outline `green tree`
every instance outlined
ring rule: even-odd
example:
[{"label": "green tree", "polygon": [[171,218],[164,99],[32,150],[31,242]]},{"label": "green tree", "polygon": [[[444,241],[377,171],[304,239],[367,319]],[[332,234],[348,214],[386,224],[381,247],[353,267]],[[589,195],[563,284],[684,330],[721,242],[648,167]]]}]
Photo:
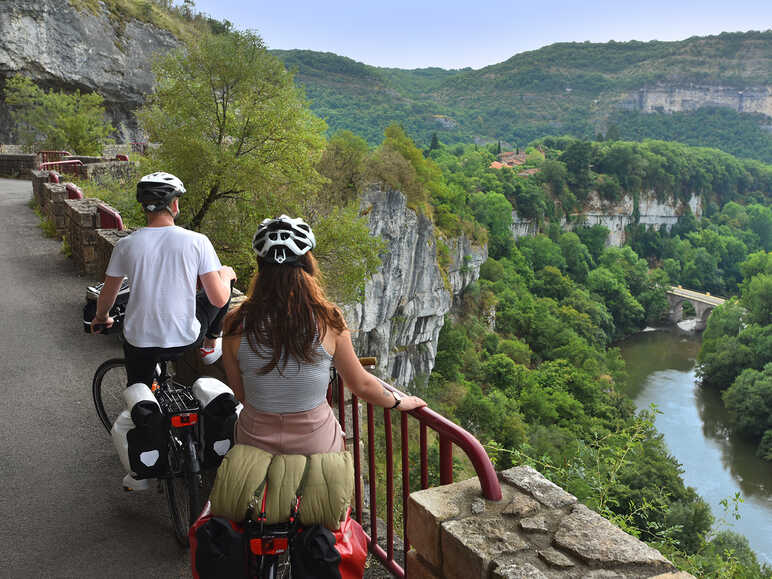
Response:
[{"label": "green tree", "polygon": [[188,45],[171,52],[156,62],[154,69],[158,86],[138,116],[151,141],[162,144],[153,156],[158,165],[175,174],[185,182],[188,192],[180,221],[197,230],[206,222],[212,207],[230,200],[250,200],[261,215],[273,212],[282,205],[299,204],[303,195],[309,201],[308,191],[317,191],[322,180],[314,168],[324,146],[324,122],[312,115],[292,78],[279,60],[268,53],[260,37],[250,32],[234,31],[218,35],[200,34]]},{"label": "green tree", "polygon": [[514,243],[510,228],[512,221],[512,206],[504,195],[497,193],[487,193],[479,192],[473,194],[470,199],[470,207],[476,219],[489,229],[489,252],[492,257],[497,258],[503,257],[509,254]]},{"label": "green tree", "polygon": [[562,253],[567,265],[567,272],[573,280],[579,283],[584,283],[590,270],[594,265],[593,261],[587,246],[582,243],[578,235],[572,232],[565,232],[560,239],[560,245]]},{"label": "green tree", "polygon": [[734,426],[740,435],[759,441],[767,430],[772,429],[772,363],[768,363],[761,372],[751,368],[745,369],[737,378],[728,390],[723,393],[722,397]]},{"label": "green tree", "polygon": [[329,180],[322,188],[322,195],[326,198],[326,202],[337,205],[349,202],[357,198],[364,181],[365,159],[369,150],[367,142],[349,131],[342,131],[333,136],[329,141],[322,155],[318,165],[319,172]]},{"label": "green tree", "polygon": [[15,124],[19,142],[29,147],[60,150],[65,149],[75,154],[84,155],[100,155],[103,143],[115,129],[105,120],[104,99],[96,92],[82,93],[78,90],[73,93],[66,93],[62,91],[44,91],[27,78],[19,75],[9,78],[6,84],[5,100],[10,110],[11,118]]},{"label": "green tree", "polygon": [[743,284],[741,301],[749,311],[749,320],[763,326],[772,324],[772,275],[764,273],[754,276]]}]

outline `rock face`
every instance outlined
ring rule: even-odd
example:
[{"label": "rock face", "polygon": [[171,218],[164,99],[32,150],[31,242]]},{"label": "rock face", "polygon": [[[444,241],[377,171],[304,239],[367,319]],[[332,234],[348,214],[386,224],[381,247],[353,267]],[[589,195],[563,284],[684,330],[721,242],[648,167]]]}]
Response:
[{"label": "rock face", "polygon": [[[415,377],[428,376],[434,364],[438,336],[454,298],[479,276],[479,268],[487,258],[487,248],[475,246],[467,238],[443,239],[429,220],[406,206],[406,199],[400,192],[370,189],[362,197],[361,206],[369,215],[371,232],[383,238],[387,244],[382,267],[366,284],[364,302],[349,308],[346,316],[353,335],[356,350],[360,355],[377,356],[378,374],[401,387],[409,384]],[[449,248],[450,264],[443,274],[437,261],[437,243],[443,243]]]},{"label": "rock face", "polygon": [[[151,63],[155,54],[167,52],[178,45],[177,40],[168,32],[135,20],[114,24],[104,10],[97,15],[87,11],[80,12],[72,7],[67,0],[15,0],[0,4],[0,84],[4,84],[5,79],[17,73],[22,73],[43,87],[67,90],[96,91],[104,97],[107,111],[118,132],[118,140],[127,141],[136,139],[136,123],[133,113],[153,87]],[[4,104],[0,104],[0,141],[7,142],[11,139],[8,112]]]},{"label": "rock face", "polygon": [[766,86],[748,87],[744,86],[738,87],[715,85],[705,85],[701,86],[692,84],[688,86],[668,86],[662,85],[651,87],[641,88],[637,93],[629,94],[622,100],[621,107],[647,113],[656,112],[676,112],[691,111],[703,107],[724,107],[731,108],[738,112],[761,113],[772,117],[772,87]]},{"label": "rock face", "polygon": [[[581,213],[572,214],[570,222],[563,218],[560,224],[563,230],[572,230],[579,225],[584,226],[602,225],[609,230],[608,245],[621,246],[625,241],[625,227],[635,223],[635,205],[632,195],[625,195],[622,200],[612,203],[602,201],[596,193],[591,192]],[[638,223],[650,227],[666,226],[667,230],[677,223],[679,217],[688,209],[698,218],[702,215],[702,202],[699,196],[693,195],[687,204],[670,198],[660,201],[652,191],[639,194],[638,209]],[[533,236],[539,233],[538,225],[534,220],[522,219],[513,211],[513,222],[511,229],[514,238],[525,236]]]}]

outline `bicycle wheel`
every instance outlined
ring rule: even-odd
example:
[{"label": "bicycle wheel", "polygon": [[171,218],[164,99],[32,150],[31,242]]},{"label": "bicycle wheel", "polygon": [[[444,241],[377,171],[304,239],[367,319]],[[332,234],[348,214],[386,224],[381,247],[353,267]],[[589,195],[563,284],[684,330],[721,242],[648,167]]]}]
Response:
[{"label": "bicycle wheel", "polygon": [[203,507],[201,496],[202,477],[200,472],[195,473],[191,461],[190,452],[194,452],[193,457],[195,459],[195,446],[189,433],[182,440],[175,432],[170,432],[170,444],[169,455],[170,477],[164,480],[168,506],[176,538],[183,547],[189,546],[188,531],[200,514]]},{"label": "bicycle wheel", "polygon": [[251,570],[250,576],[259,579],[291,579],[291,568],[290,564],[289,553],[284,553],[280,555],[267,555],[256,557],[253,562],[254,566]]},{"label": "bicycle wheel", "polygon": [[106,361],[100,365],[95,373],[92,384],[92,393],[97,415],[107,431],[110,432],[113,424],[120,413],[126,406],[123,394],[127,386],[127,377],[124,359],[115,358]]}]

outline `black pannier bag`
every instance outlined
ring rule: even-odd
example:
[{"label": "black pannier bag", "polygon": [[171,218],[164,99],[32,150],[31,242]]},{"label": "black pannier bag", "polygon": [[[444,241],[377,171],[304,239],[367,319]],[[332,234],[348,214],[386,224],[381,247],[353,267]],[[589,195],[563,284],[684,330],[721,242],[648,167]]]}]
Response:
[{"label": "black pannier bag", "polygon": [[237,409],[239,405],[230,388],[219,380],[211,377],[202,377],[195,381],[192,387],[193,394],[198,400],[201,406],[204,457],[203,462],[205,468],[213,468],[219,466],[223,458],[234,443],[234,431],[238,414]]},{"label": "black pannier bag", "polygon": [[246,577],[247,563],[246,544],[242,527],[222,517],[208,517],[198,521],[191,530],[191,550],[194,566],[194,577],[201,579],[237,578]]},{"label": "black pannier bag", "polygon": [[208,468],[219,466],[224,456],[233,445],[235,425],[237,418],[236,408],[238,404],[233,394],[221,394],[203,410],[204,450],[204,466]]},{"label": "black pannier bag", "polygon": [[303,529],[292,538],[291,563],[293,577],[300,577],[306,579],[341,579],[339,568],[341,556],[336,547],[336,539],[333,533],[325,527],[317,524]]},{"label": "black pannier bag", "polygon": [[130,413],[135,428],[127,432],[128,454],[130,467],[136,478],[155,478],[166,474],[168,470],[167,420],[163,415],[159,406],[155,400],[141,400],[132,405]]},{"label": "black pannier bag", "polygon": [[[125,311],[130,295],[130,289],[127,278],[122,281],[115,303],[108,314],[114,319],[113,331],[119,330],[122,326]],[[96,305],[104,283],[99,283],[87,287],[86,294],[86,303],[83,308],[83,325],[85,333],[90,333],[91,322],[96,314]]]}]

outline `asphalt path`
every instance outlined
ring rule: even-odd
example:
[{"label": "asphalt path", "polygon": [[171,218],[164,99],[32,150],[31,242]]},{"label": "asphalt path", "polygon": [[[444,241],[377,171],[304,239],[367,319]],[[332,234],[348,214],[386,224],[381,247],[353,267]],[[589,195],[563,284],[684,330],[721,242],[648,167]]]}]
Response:
[{"label": "asphalt path", "polygon": [[95,280],[77,275],[73,263],[61,253],[61,241],[45,238],[30,204],[32,190],[30,181],[0,179],[0,577],[113,578],[173,578],[190,576],[189,554],[175,542],[165,498],[154,489],[138,493],[125,493],[122,488],[123,471],[109,437],[96,416],[91,396],[91,380],[96,367],[107,358],[120,356],[121,349],[114,336],[89,336],[82,331],[81,318],[86,286]]}]

